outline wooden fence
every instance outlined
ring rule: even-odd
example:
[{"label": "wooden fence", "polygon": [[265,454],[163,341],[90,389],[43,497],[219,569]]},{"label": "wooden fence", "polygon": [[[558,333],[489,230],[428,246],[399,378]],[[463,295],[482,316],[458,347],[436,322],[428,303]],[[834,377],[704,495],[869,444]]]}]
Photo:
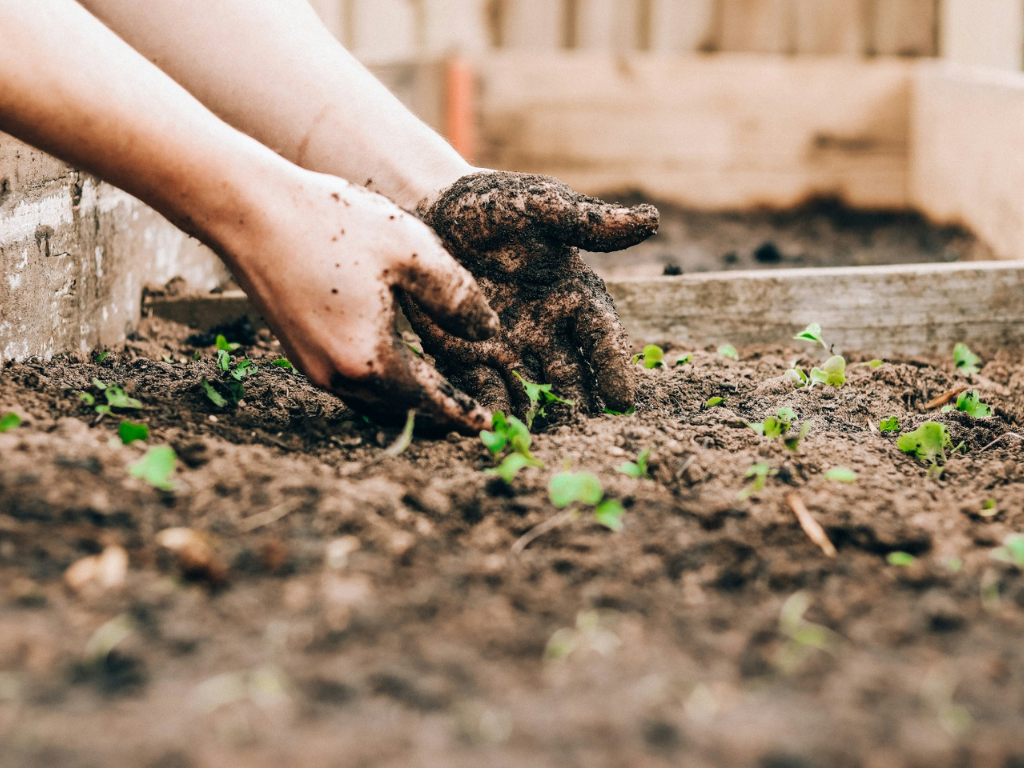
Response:
[{"label": "wooden fence", "polygon": [[978,2],[990,5],[1021,4],[1021,0],[311,0],[328,26],[357,56],[370,63],[387,63],[455,53],[472,55],[501,49],[681,52],[716,51],[761,53],[932,56],[940,51],[940,23],[947,6],[955,9]]}]

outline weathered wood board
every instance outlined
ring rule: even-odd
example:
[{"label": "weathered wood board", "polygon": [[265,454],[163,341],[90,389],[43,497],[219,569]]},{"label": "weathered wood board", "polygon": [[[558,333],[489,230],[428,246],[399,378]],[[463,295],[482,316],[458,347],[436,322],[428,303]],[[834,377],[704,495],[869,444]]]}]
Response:
[{"label": "weathered wood board", "polygon": [[941,6],[941,53],[944,58],[962,64],[993,67],[1019,73],[1024,65],[1024,2],[1016,0],[945,0]]},{"label": "weathered wood board", "polygon": [[[960,340],[979,350],[1024,349],[1024,261],[922,265],[711,273],[649,279],[608,281],[608,288],[635,346],[673,342],[700,347],[728,343],[736,345],[761,344],[793,345],[792,337],[811,322],[820,322],[838,351],[858,350],[873,355],[946,355]],[[148,310],[161,317],[206,329],[246,316],[259,325],[259,318],[240,291],[218,296],[150,299]]]}]

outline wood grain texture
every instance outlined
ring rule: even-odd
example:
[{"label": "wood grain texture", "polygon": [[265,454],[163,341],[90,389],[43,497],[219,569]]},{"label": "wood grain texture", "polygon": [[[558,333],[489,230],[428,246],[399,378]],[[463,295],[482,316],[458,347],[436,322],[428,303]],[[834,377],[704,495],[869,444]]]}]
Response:
[{"label": "wood grain texture", "polygon": [[867,46],[867,17],[865,0],[795,0],[795,48],[797,53],[859,56],[864,54]]},{"label": "wood grain texture", "polygon": [[501,26],[502,47],[508,49],[538,51],[553,51],[562,48],[565,41],[565,13],[564,0],[503,0]]},{"label": "wood grain texture", "polygon": [[1024,2],[1020,0],[944,0],[941,5],[940,28],[941,53],[944,58],[962,64],[993,67],[1019,73],[1024,65]]},{"label": "wood grain texture", "polygon": [[729,52],[783,53],[793,52],[795,45],[795,8],[793,0],[720,0],[721,20],[720,40],[721,50]]},{"label": "wood grain texture", "polygon": [[[869,45],[872,52],[878,55],[908,56],[912,57],[933,56],[937,53],[937,14],[939,0],[869,0],[872,20],[871,39]],[[988,2],[991,0],[975,0],[975,2]]]},{"label": "wood grain texture", "polygon": [[718,48],[717,31],[717,0],[650,0],[651,14],[650,50],[665,53],[707,51]]}]

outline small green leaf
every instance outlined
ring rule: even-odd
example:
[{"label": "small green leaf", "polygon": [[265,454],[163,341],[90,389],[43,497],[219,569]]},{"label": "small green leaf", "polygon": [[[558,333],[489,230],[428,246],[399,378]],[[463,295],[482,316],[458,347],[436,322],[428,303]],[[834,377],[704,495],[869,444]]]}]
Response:
[{"label": "small green leaf", "polygon": [[617,416],[631,415],[635,413],[635,407],[631,407],[630,409],[624,412],[617,411],[607,408],[603,411],[606,415]]},{"label": "small green leaf", "polygon": [[596,522],[615,532],[620,532],[623,528],[623,524],[622,520],[624,513],[624,509],[619,501],[612,499],[606,499],[597,505],[594,511],[594,517]]},{"label": "small green leaf", "polygon": [[99,354],[96,359],[97,363],[103,363],[110,353],[106,351]]},{"label": "small green leaf", "polygon": [[834,356],[823,364],[822,368],[813,368],[810,374],[811,381],[817,384],[840,387],[846,383],[846,378],[845,374],[846,362],[844,358],[840,356]]},{"label": "small green leaf", "polygon": [[984,517],[993,517],[998,514],[997,503],[996,499],[990,498],[984,501],[982,505],[980,514]]},{"label": "small green leaf", "polygon": [[682,366],[692,362],[693,358],[693,353],[687,353],[677,359],[675,363],[676,367]]},{"label": "small green leaf", "polygon": [[404,342],[406,347],[414,354],[418,357],[423,358],[424,354],[422,350],[413,344],[408,342]]},{"label": "small green leaf", "polygon": [[660,346],[654,345],[649,345],[644,348],[641,356],[644,362],[644,369],[652,369],[664,367],[664,351]]},{"label": "small green leaf", "polygon": [[772,470],[770,466],[766,463],[757,463],[750,467],[744,476],[747,478],[752,478],[752,482],[739,495],[740,500],[745,500],[764,489],[768,477],[777,474],[777,470]]},{"label": "small green leaf", "polygon": [[138,424],[125,420],[119,424],[119,436],[123,444],[128,445],[137,440],[146,442],[149,438],[149,429],[147,425]]},{"label": "small green leaf", "polygon": [[207,398],[218,408],[225,408],[227,405],[227,401],[213,385],[205,378],[201,381],[200,385]]},{"label": "small green leaf", "polygon": [[217,362],[220,369],[226,372],[230,370],[231,357],[229,352],[223,349],[217,348]]},{"label": "small green leaf", "polygon": [[132,476],[143,480],[156,488],[168,491],[173,490],[174,486],[171,479],[176,465],[176,455],[173,449],[167,446],[151,447],[142,459],[129,466],[129,472]]},{"label": "small green leaf", "polygon": [[286,370],[293,370],[294,367],[290,361],[286,359],[282,358],[274,361],[271,364],[274,366],[279,367]]},{"label": "small green leaf", "polygon": [[786,407],[782,407],[777,411],[778,418],[782,421],[791,424],[797,420],[797,414],[792,408]]},{"label": "small green leaf", "polygon": [[498,467],[485,470],[485,474],[500,477],[506,484],[511,485],[518,473],[523,469],[532,465],[531,461],[526,457],[518,453],[512,453],[507,456]]},{"label": "small green leaf", "polygon": [[857,474],[851,469],[844,467],[836,467],[831,469],[824,474],[825,479],[831,481],[845,483],[853,483],[857,482]]},{"label": "small green leaf", "polygon": [[[959,395],[956,402],[955,410],[966,413],[973,418],[982,419],[992,416],[992,410],[991,406],[985,403],[981,402],[979,393],[976,391],[964,392]],[[944,407],[943,412],[947,412]]]},{"label": "small green leaf", "polygon": [[887,433],[899,432],[900,428],[901,428],[899,419],[896,417],[890,417],[888,418],[882,419],[879,425],[879,431],[884,434]]},{"label": "small green leaf", "polygon": [[957,343],[954,347],[954,359],[955,367],[958,372],[969,375],[981,373],[977,365],[981,362],[979,357],[972,352],[966,344],[962,343]]},{"label": "small green leaf", "polygon": [[703,407],[706,409],[710,409],[715,407],[720,406],[725,402],[725,398],[717,396],[708,399]]},{"label": "small green leaf", "polygon": [[93,378],[92,383],[94,387],[102,391],[107,389],[107,385],[103,382],[97,378]]},{"label": "small green leaf", "polygon": [[802,370],[796,367],[789,369],[785,372],[786,377],[790,379],[798,389],[807,386],[808,382],[808,375]]},{"label": "small green leaf", "polygon": [[95,407],[95,412],[101,416],[106,415],[114,415],[109,405],[99,405]]},{"label": "small green leaf", "polygon": [[514,370],[513,375],[522,383],[531,405],[526,415],[526,424],[528,428],[532,429],[533,422],[536,417],[546,417],[545,406],[551,403],[559,403],[574,406],[576,402],[559,397],[553,393],[551,384],[540,385],[529,381],[520,374]]},{"label": "small green leaf", "polygon": [[93,406],[95,403],[95,398],[92,394],[85,392],[79,393],[79,399],[87,406]]},{"label": "small green leaf", "polygon": [[874,369],[877,369],[885,364],[885,360],[872,360],[867,363],[868,366]]},{"label": "small green leaf", "polygon": [[252,360],[244,359],[239,361],[235,367],[230,373],[231,377],[238,381],[240,381],[250,375],[258,372],[258,367]]},{"label": "small green leaf", "polygon": [[201,351],[197,350],[194,354],[192,358],[193,362],[198,361],[200,360],[202,355]]},{"label": "small green leaf", "polygon": [[912,555],[905,552],[898,551],[889,553],[887,557],[887,560],[890,565],[900,567],[908,567],[914,565],[916,558]]},{"label": "small green leaf", "polygon": [[809,341],[813,343],[819,343],[827,350],[828,346],[822,338],[821,334],[822,330],[820,324],[816,323],[810,323],[804,331],[795,336],[793,340],[798,340]]},{"label": "small green leaf", "polygon": [[737,361],[740,359],[737,350],[731,345],[722,345],[717,350],[717,354],[723,357]]},{"label": "small green leaf", "polygon": [[223,335],[217,335],[215,343],[216,349],[219,351],[231,352],[239,349],[241,345],[237,343],[229,343]]},{"label": "small green leaf", "polygon": [[648,460],[652,449],[646,449],[639,454],[636,462],[628,462],[619,466],[615,471],[636,479],[640,479],[649,478],[648,465]]},{"label": "small green leaf", "polygon": [[917,430],[900,436],[897,443],[898,448],[905,453],[912,454],[920,460],[934,464],[940,460],[945,461],[947,449],[951,448],[952,444],[946,425],[934,422],[925,422]]},{"label": "small green leaf", "polygon": [[123,388],[114,385],[110,385],[103,391],[108,404],[111,408],[130,409],[139,409],[143,408],[143,404],[138,400],[127,395]]},{"label": "small green leaf", "polygon": [[801,427],[799,432],[795,435],[791,433],[783,437],[783,443],[786,449],[793,452],[797,452],[802,441],[810,433],[812,426],[810,422],[805,422]]},{"label": "small green leaf", "polygon": [[996,560],[1012,564],[1021,569],[1024,569],[1024,537],[1020,534],[1011,534],[1004,539],[1004,545],[996,549],[991,552],[991,557]]},{"label": "small green leaf", "polygon": [[508,435],[505,433],[498,433],[486,431],[481,431],[480,438],[483,443],[492,454],[496,456],[500,454],[504,449],[508,442]]},{"label": "small green leaf", "polygon": [[576,502],[590,506],[597,505],[603,499],[603,488],[599,479],[594,474],[583,472],[576,473],[570,472],[565,472],[554,475],[549,484],[549,497],[553,505],[559,508],[564,508]]},{"label": "small green leaf", "polygon": [[20,426],[22,422],[20,416],[12,412],[0,417],[0,433],[5,433],[14,429]]}]

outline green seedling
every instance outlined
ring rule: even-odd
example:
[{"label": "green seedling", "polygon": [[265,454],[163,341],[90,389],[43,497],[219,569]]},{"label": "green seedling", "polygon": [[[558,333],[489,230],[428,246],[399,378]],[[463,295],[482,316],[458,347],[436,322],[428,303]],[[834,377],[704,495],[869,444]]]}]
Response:
[{"label": "green seedling", "polygon": [[485,475],[496,476],[502,479],[506,484],[511,485],[520,471],[530,466],[537,466],[531,460],[522,454],[518,453],[511,453],[506,456],[498,467],[485,470]]},{"label": "green seedling", "polygon": [[191,361],[195,362],[199,361],[201,359],[202,355],[201,351],[197,350],[194,354]]},{"label": "green seedling", "polygon": [[810,606],[810,596],[802,591],[794,594],[785,601],[780,612],[779,631],[788,641],[780,651],[779,664],[783,671],[790,672],[813,651],[822,651],[837,657],[843,644],[843,638],[831,629],[809,621],[804,617]]},{"label": "green seedling", "polygon": [[622,412],[606,408],[604,411],[605,415],[618,416],[631,415],[635,413],[635,406],[629,409],[629,410]]},{"label": "green seedling", "polygon": [[526,425],[532,430],[535,418],[547,418],[546,408],[549,404],[560,403],[570,406],[574,406],[575,402],[560,397],[552,393],[552,384],[537,384],[530,382],[518,373],[514,371],[514,375],[523,385],[530,403],[530,407],[526,415]]},{"label": "green seedling", "polygon": [[958,397],[955,406],[951,404],[942,408],[942,413],[946,413],[954,411],[964,412],[974,418],[980,419],[989,418],[992,414],[992,410],[991,406],[985,403],[981,402],[979,393],[975,390],[962,392]]},{"label": "green seedling", "polygon": [[825,479],[833,482],[850,483],[856,483],[858,478],[856,473],[851,469],[844,467],[837,467],[831,469],[824,474]]},{"label": "green seedling", "polygon": [[981,361],[979,357],[972,352],[966,344],[962,343],[957,343],[954,347],[953,356],[956,370],[966,375],[973,375],[981,373],[978,365]]},{"label": "green seedling", "polygon": [[1014,565],[1019,569],[1024,570],[1024,535],[1018,534],[1011,534],[1005,538],[1003,546],[995,549],[991,553],[991,557],[996,560]]},{"label": "green seedling", "polygon": [[797,414],[792,408],[786,407],[782,407],[777,412],[778,418],[789,423],[794,423],[797,419]]},{"label": "green seedling", "polygon": [[136,410],[144,408],[143,404],[138,400],[129,396],[122,387],[112,384],[107,384],[98,379],[94,378],[91,384],[101,392],[105,403],[97,405],[95,396],[86,392],[80,393],[79,398],[87,407],[93,407],[95,411],[101,418],[105,415],[113,415],[113,409]]},{"label": "green seedling", "polygon": [[829,350],[829,345],[823,339],[821,335],[822,331],[820,324],[816,323],[810,323],[804,331],[794,337],[794,340],[801,340],[823,345],[824,349]]},{"label": "green seedling", "polygon": [[776,417],[771,417],[760,423],[748,423],[747,425],[760,435],[770,439],[782,438],[785,446],[788,450],[797,451],[800,443],[810,431],[811,423],[804,423],[796,434],[790,430],[798,416],[792,408],[784,407],[778,410]]},{"label": "green seedling", "polygon": [[110,355],[109,351],[105,351],[97,355],[97,363],[103,363],[105,359]]},{"label": "green seedling", "polygon": [[773,469],[766,463],[757,463],[750,467],[744,477],[752,479],[751,483],[739,494],[739,500],[747,500],[752,496],[764,490],[768,477],[777,475],[778,471]]},{"label": "green seedling", "polygon": [[871,369],[876,369],[884,365],[886,361],[878,359],[879,360],[873,360],[866,363]]},{"label": "green seedling", "polygon": [[983,517],[990,518],[996,516],[999,511],[997,507],[997,501],[993,498],[989,498],[984,501],[981,507],[980,515]]},{"label": "green seedling", "polygon": [[740,360],[737,350],[731,345],[722,345],[717,350],[717,354],[721,356],[736,361]]},{"label": "green seedling", "polygon": [[23,420],[17,414],[13,413],[8,413],[0,417],[0,433],[6,433],[20,426]]},{"label": "green seedling", "polygon": [[797,433],[790,433],[783,436],[783,443],[785,448],[792,452],[798,452],[801,443],[811,430],[812,426],[810,422],[805,422]]},{"label": "green seedling", "polygon": [[903,435],[897,440],[897,445],[901,451],[915,456],[918,460],[929,463],[929,475],[936,478],[941,477],[943,464],[947,461],[947,451],[955,452],[964,448],[963,442],[954,449],[948,430],[944,425],[934,422],[926,422],[914,431]]},{"label": "green seedling", "polygon": [[644,348],[642,353],[636,355],[631,359],[634,365],[642,360],[645,369],[653,369],[665,367],[664,360],[665,353],[661,347],[656,345],[649,345]]},{"label": "green seedling", "polygon": [[600,481],[595,475],[585,472],[563,472],[553,476],[549,484],[549,497],[553,505],[561,510],[577,504],[594,507],[594,518],[597,523],[617,532],[623,528],[622,518],[625,510],[617,500],[604,498],[604,491]]},{"label": "green seedling", "polygon": [[650,475],[648,469],[648,460],[651,453],[651,449],[645,449],[639,453],[636,462],[627,462],[617,468],[616,471],[623,474],[636,479],[650,479]]},{"label": "green seedling", "polygon": [[273,361],[271,364],[274,366],[287,370],[293,370],[294,368],[293,364],[288,360],[283,358]]},{"label": "green seedling", "polygon": [[409,342],[404,342],[406,347],[415,355],[420,358],[424,358],[424,354],[422,350],[415,345]]},{"label": "green seedling", "polygon": [[120,423],[118,433],[121,440],[124,445],[128,445],[137,440],[145,442],[149,440],[149,429],[147,425],[138,424],[125,420]]},{"label": "green seedling", "polygon": [[901,427],[899,419],[896,417],[890,417],[881,420],[879,424],[879,431],[883,434],[899,432]]},{"label": "green seedling", "polygon": [[399,456],[403,453],[411,446],[413,439],[415,420],[417,412],[416,409],[408,409],[406,422],[402,431],[394,443],[385,450],[385,454],[391,456],[395,457]]},{"label": "green seedling", "polygon": [[837,356],[832,357],[824,363],[820,369],[816,367],[811,370],[810,375],[810,381],[814,384],[819,384],[838,387],[843,386],[846,382],[846,374],[845,376],[846,362],[842,356]]},{"label": "green seedling", "polygon": [[241,347],[241,345],[237,343],[231,343],[222,335],[217,335],[215,342],[215,346],[218,351],[232,352],[235,351]]},{"label": "green seedling", "polygon": [[706,410],[723,405],[725,401],[725,397],[715,396],[708,399],[704,405],[704,409]]},{"label": "green seedling", "polygon": [[675,366],[678,367],[685,365],[693,361],[693,353],[688,353],[676,359]]},{"label": "green seedling", "polygon": [[797,388],[802,388],[808,386],[809,382],[808,376],[801,368],[793,367],[785,372],[786,377],[790,379]]},{"label": "green seedling", "polygon": [[200,383],[201,388],[206,397],[218,408],[225,408],[227,405],[227,401],[213,385],[205,378],[203,378]]},{"label": "green seedling", "polygon": [[498,457],[508,448],[513,452],[505,458],[499,467],[486,470],[486,474],[499,476],[510,484],[521,470],[527,467],[543,467],[543,463],[536,459],[530,452],[532,437],[525,423],[513,416],[507,416],[499,410],[492,418],[492,431],[481,431],[480,436],[481,440],[494,457]]},{"label": "green seedling", "polygon": [[909,567],[914,565],[917,559],[912,555],[905,552],[898,551],[889,553],[887,557],[887,561],[890,565],[898,567]]},{"label": "green seedling", "polygon": [[218,367],[223,371],[228,372],[231,367],[231,356],[229,352],[223,349],[218,348],[216,352]]},{"label": "green seedling", "polygon": [[79,399],[87,406],[91,407],[95,405],[95,398],[92,394],[85,392],[79,393]]},{"label": "green seedling", "polygon": [[142,459],[129,466],[129,473],[134,477],[141,479],[156,488],[167,491],[174,490],[172,478],[176,465],[176,455],[173,449],[168,446],[151,447]]}]

